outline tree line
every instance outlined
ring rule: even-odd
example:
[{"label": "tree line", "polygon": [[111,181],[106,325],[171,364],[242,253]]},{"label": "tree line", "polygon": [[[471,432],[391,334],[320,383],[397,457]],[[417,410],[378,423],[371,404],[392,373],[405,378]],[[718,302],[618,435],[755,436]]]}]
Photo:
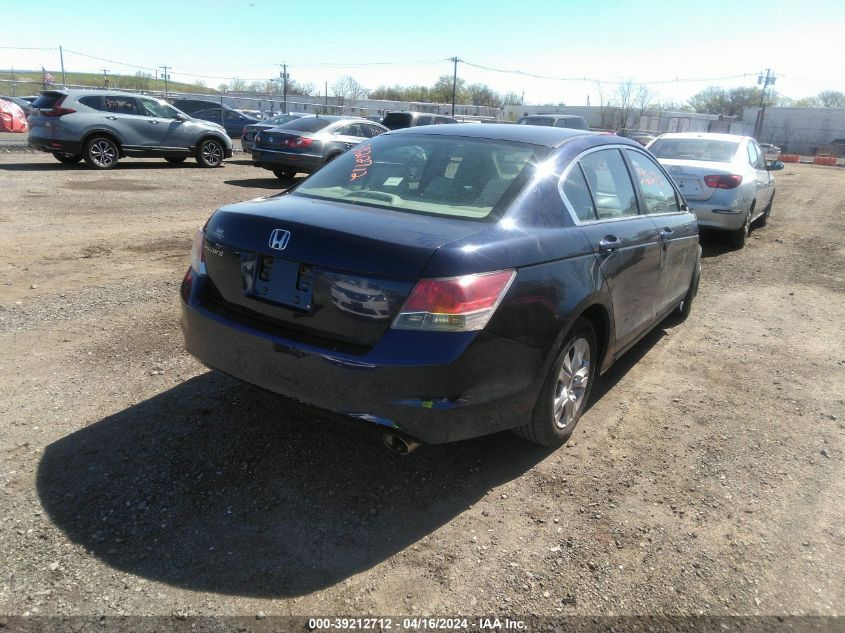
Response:
[{"label": "tree line", "polygon": [[[740,116],[744,108],[761,106],[762,89],[758,86],[727,88],[711,86],[697,93],[684,102],[656,100],[656,95],[645,85],[629,80],[618,84],[615,90],[607,93],[602,84],[596,84],[603,113],[602,128],[619,128],[633,111],[657,110],[693,112],[729,116]],[[374,89],[368,89],[347,74],[329,86],[330,97],[353,99],[360,98],[413,102],[452,103],[453,79],[452,75],[442,75],[431,85],[389,86],[381,85]],[[455,84],[455,100],[456,104],[496,107],[523,103],[521,95],[514,91],[501,93],[482,83],[469,84],[459,77]],[[824,90],[814,96],[793,100],[769,89],[763,102],[766,107],[788,106],[797,107],[845,107],[845,93],[834,90]],[[262,94],[280,94],[283,90],[282,79],[249,82],[238,77],[216,87],[219,92],[252,92]],[[145,90],[157,83],[151,74],[138,72],[133,76],[114,76],[111,85],[117,87]],[[315,84],[288,78],[287,93],[291,95],[315,96],[320,94]],[[199,90],[208,87],[199,79],[193,87]]]}]

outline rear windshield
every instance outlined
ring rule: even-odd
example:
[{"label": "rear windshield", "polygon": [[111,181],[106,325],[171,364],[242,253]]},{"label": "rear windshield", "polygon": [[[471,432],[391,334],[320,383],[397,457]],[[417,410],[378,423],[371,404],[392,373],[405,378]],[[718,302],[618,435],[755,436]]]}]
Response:
[{"label": "rear windshield", "polygon": [[410,127],[412,122],[412,117],[411,113],[404,113],[399,112],[395,113],[387,113],[381,123],[392,130]]},{"label": "rear windshield", "polygon": [[40,95],[33,103],[31,107],[42,109],[52,109],[58,100],[65,96],[63,93],[48,93]]},{"label": "rear windshield", "polygon": [[274,115],[276,116],[269,117],[263,120],[259,121],[259,123],[263,124],[280,125],[288,122],[302,117],[294,115],[286,114]]},{"label": "rear windshield", "polygon": [[547,148],[519,143],[457,137],[414,135],[384,135],[357,146],[315,173],[294,190],[292,194],[416,213],[484,220],[498,218],[533,171],[533,167],[549,153]]},{"label": "rear windshield", "polygon": [[277,127],[287,130],[291,130],[305,132],[316,132],[330,125],[333,121],[327,120],[323,118],[315,117],[309,117],[294,119]]},{"label": "rear windshield", "polygon": [[523,117],[516,123],[525,125],[548,126],[553,126],[554,123],[554,119],[550,117]]},{"label": "rear windshield", "polygon": [[657,158],[724,162],[731,162],[739,146],[739,142],[702,139],[658,139],[648,148]]}]

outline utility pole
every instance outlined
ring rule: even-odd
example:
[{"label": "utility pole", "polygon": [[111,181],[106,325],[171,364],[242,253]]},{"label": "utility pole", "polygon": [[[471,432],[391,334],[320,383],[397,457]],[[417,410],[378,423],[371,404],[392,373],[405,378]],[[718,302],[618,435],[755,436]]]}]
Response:
[{"label": "utility pole", "polygon": [[169,77],[168,70],[173,67],[165,65],[161,65],[158,67],[163,69],[162,78],[164,79],[165,85],[164,96],[166,100],[168,93],[168,83]]},{"label": "utility pole", "polygon": [[457,64],[459,60],[456,56],[450,59],[454,64],[453,80],[452,99],[451,110],[451,114],[453,117],[455,113],[456,91],[457,69]]},{"label": "utility pole", "polygon": [[65,69],[63,58],[63,50],[61,45],[59,46],[60,58],[60,62],[62,74],[62,80],[63,86],[67,84]]},{"label": "utility pole", "polygon": [[762,86],[760,102],[754,134],[754,138],[759,141],[762,133],[763,122],[765,114],[765,107],[764,103],[767,86],[775,84],[776,78],[773,72],[768,68],[766,68],[764,77],[762,70],[758,78],[758,85],[762,84]]},{"label": "utility pole", "polygon": [[327,81],[325,81],[324,88],[324,90],[325,114],[328,114],[328,86]]},{"label": "utility pole", "polygon": [[104,79],[104,88],[108,88],[109,84],[109,81],[107,75],[109,71],[109,69],[104,68],[100,70],[102,70]]},{"label": "utility pole", "polygon": [[283,90],[283,108],[282,112],[286,113],[288,111],[287,102],[287,93],[288,77],[287,68],[286,64],[278,64],[282,67],[282,71],[278,74],[282,82]]},{"label": "utility pole", "polygon": [[12,66],[11,71],[11,88],[12,96],[16,96],[16,87],[14,73],[14,69]]}]

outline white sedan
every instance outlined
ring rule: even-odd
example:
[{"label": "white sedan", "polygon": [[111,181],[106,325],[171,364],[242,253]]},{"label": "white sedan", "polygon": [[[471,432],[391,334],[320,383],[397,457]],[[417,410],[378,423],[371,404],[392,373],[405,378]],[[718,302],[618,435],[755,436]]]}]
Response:
[{"label": "white sedan", "polygon": [[667,169],[696,216],[700,226],[727,231],[732,244],[739,249],[743,246],[754,222],[761,226],[767,225],[775,193],[775,180],[771,172],[785,168],[780,161],[767,162],[764,153],[752,137],[709,133],[670,133],[662,135],[646,146]]}]

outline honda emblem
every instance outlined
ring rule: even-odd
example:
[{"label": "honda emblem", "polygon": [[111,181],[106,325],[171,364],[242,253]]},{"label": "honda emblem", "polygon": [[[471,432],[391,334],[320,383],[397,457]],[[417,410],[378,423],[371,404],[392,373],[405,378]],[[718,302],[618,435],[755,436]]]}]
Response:
[{"label": "honda emblem", "polygon": [[290,232],[282,229],[276,229],[271,232],[269,242],[270,247],[276,250],[284,250],[288,244],[290,237]]}]

